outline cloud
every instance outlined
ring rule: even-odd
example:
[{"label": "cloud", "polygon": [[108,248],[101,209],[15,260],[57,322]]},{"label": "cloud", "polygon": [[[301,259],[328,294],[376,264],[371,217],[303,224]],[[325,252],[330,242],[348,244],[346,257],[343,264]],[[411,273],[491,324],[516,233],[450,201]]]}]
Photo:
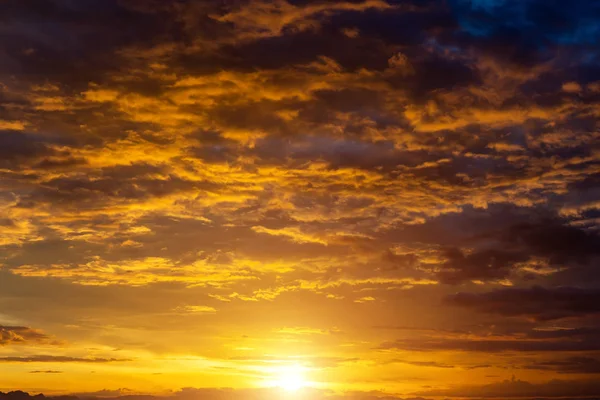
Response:
[{"label": "cloud", "polygon": [[557,380],[553,380],[542,383],[532,383],[516,379],[512,379],[486,385],[460,386],[454,388],[442,390],[432,390],[419,392],[418,395],[427,396],[439,396],[477,398],[513,398],[526,397],[545,398],[576,397],[597,396],[600,392],[600,388],[597,382],[592,380],[571,381]]},{"label": "cloud", "polygon": [[595,255],[600,255],[600,237],[595,231],[588,231],[575,227],[557,223],[557,221],[548,220],[550,221],[542,221],[538,224],[524,224],[515,226],[510,230],[511,240],[516,241],[521,241],[528,246],[534,252],[549,257],[551,262],[560,263],[564,263],[573,260],[581,262],[585,262]]},{"label": "cloud", "polygon": [[209,306],[195,305],[188,305],[184,306],[181,306],[174,309],[174,311],[183,313],[188,314],[213,314],[217,312],[217,310],[213,307]]},{"label": "cloud", "polygon": [[114,389],[115,390],[105,389],[101,390],[92,392],[75,393],[69,394],[72,396],[76,396],[80,398],[114,398],[124,396],[130,396],[136,394],[130,389],[124,388]]},{"label": "cloud", "polygon": [[0,363],[102,363],[121,362],[132,361],[128,359],[106,358],[85,358],[64,356],[44,355],[36,355],[32,356],[15,356],[17,357],[10,356],[0,357]]},{"label": "cloud", "polygon": [[[516,355],[518,354],[543,355],[547,356],[559,352],[572,352],[595,351],[600,350],[597,341],[598,329],[593,327],[564,328],[553,326],[538,326],[536,322],[532,322],[520,320],[502,320],[494,319],[495,324],[484,324],[480,326],[472,326],[454,330],[434,329],[424,329],[401,327],[391,327],[395,330],[406,331],[398,340],[381,343],[378,349],[386,350],[428,352],[448,351],[469,352],[474,357],[473,353],[481,353],[490,357],[499,353]],[[486,359],[486,363],[474,364],[457,363],[456,366],[463,366],[468,369],[475,366],[490,367],[490,363]],[[521,361],[515,361],[515,365],[527,368],[526,364]],[[579,355],[575,354],[574,359]]]},{"label": "cloud", "polygon": [[569,358],[546,361],[541,361],[526,365],[525,368],[529,369],[547,371],[555,371],[564,374],[596,374],[600,373],[600,360],[589,357],[569,357]]},{"label": "cloud", "polygon": [[0,120],[0,131],[7,131],[12,130],[17,131],[21,131],[25,129],[25,124],[21,121],[12,121]]},{"label": "cloud", "polygon": [[362,360],[359,358],[327,357],[328,356],[318,357],[307,356],[285,357],[268,356],[246,357],[243,356],[239,357],[234,357],[229,359],[231,360],[249,363],[262,363],[268,365],[279,365],[283,366],[290,365],[306,365],[313,368],[335,368],[343,365],[356,363]]},{"label": "cloud", "polygon": [[423,367],[444,368],[456,368],[454,367],[456,366],[447,364],[431,361],[416,361],[398,360],[394,360],[394,362],[405,364],[413,366]]},{"label": "cloud", "polygon": [[498,289],[494,291],[482,293],[460,293],[450,296],[445,300],[450,304],[475,310],[481,312],[506,316],[516,316],[527,317],[542,321],[554,320],[571,317],[581,317],[600,313],[600,306],[598,306],[600,298],[600,292],[594,289],[572,288],[568,287],[546,288],[537,286],[529,288],[514,288]]},{"label": "cloud", "polygon": [[[12,362],[6,381],[40,390],[50,376],[30,374],[31,362],[68,362],[74,390],[94,390],[95,383],[109,381],[136,391],[151,381],[129,377],[157,372],[151,383],[170,389],[188,384],[180,356],[201,365],[197,384],[254,386],[269,373],[267,363],[303,354],[323,386],[405,393],[448,386],[471,367],[474,383],[485,383],[483,372],[499,375],[505,368],[526,369],[531,382],[595,370],[599,339],[598,324],[600,181],[600,77],[598,41],[600,10],[591,2],[471,0],[221,1],[102,0],[2,2],[0,21],[0,300],[5,327],[0,327],[3,362]],[[238,391],[205,390],[180,392],[181,397],[236,398]],[[22,326],[22,320],[66,338],[61,347],[46,333]],[[343,396],[372,399],[393,397],[376,391]],[[410,325],[424,329],[384,330],[367,327]],[[90,381],[86,364],[103,363]],[[429,352],[425,361],[403,351]],[[38,355],[52,344],[52,355]],[[245,395],[262,399],[260,391]]]},{"label": "cloud", "polygon": [[[269,388],[237,389],[225,388],[196,388],[186,387],[167,396],[157,396],[137,393],[131,389],[121,388],[113,390],[105,389],[98,391],[69,394],[68,396],[77,399],[96,398],[119,399],[133,397],[143,400],[155,400],[160,398],[185,400],[206,399],[210,400],[225,399],[229,400],[240,399],[256,400],[261,399],[277,399],[286,394],[279,389]],[[294,394],[302,398],[308,398],[320,400],[328,399],[333,400],[347,399],[352,400],[427,400],[423,398],[404,398],[392,396],[381,392],[349,392],[341,394],[335,394],[329,391],[312,389],[303,389],[303,393]],[[45,396],[41,394],[34,396],[22,391],[15,391],[7,393],[0,392],[0,400],[27,400],[35,397],[53,399],[59,399],[66,396]]]},{"label": "cloud", "polygon": [[508,277],[511,274],[513,266],[518,262],[525,261],[529,258],[524,253],[490,249],[465,255],[458,249],[449,249],[446,254],[448,261],[442,265],[438,275],[444,283],[454,284],[466,281],[477,280],[501,280]]},{"label": "cloud", "polygon": [[392,342],[386,342],[379,346],[380,349],[394,349],[406,351],[454,351],[488,353],[511,352],[541,353],[548,352],[568,352],[599,351],[600,347],[597,343],[594,338],[583,340],[557,341],[536,341],[532,340],[498,339],[489,340],[484,338],[470,339],[445,338],[441,340],[438,338],[424,338],[419,340],[400,340]]},{"label": "cloud", "polygon": [[51,342],[51,338],[45,334],[37,330],[31,328],[19,326],[4,326],[0,325],[0,346],[19,344],[36,343],[47,343]]},{"label": "cloud", "polygon": [[319,15],[326,15],[341,11],[360,11],[368,9],[386,9],[390,7],[385,1],[371,0],[362,2],[340,2],[333,4],[320,3],[306,5],[298,7],[285,1],[267,2],[257,2],[230,12],[222,16],[216,17],[219,21],[232,23],[243,32],[242,37],[255,40],[263,36],[280,36],[285,29],[297,31],[311,28],[313,24],[318,21],[315,17]]},{"label": "cloud", "polygon": [[53,370],[36,370],[34,371],[30,371],[30,373],[35,374],[58,374],[63,373],[63,371]]},{"label": "cloud", "polygon": [[262,233],[274,236],[280,236],[287,237],[291,240],[298,243],[316,243],[320,244],[327,245],[327,243],[321,239],[303,233],[300,229],[292,227],[279,229],[271,229],[260,226],[256,226],[251,229],[258,233]]},{"label": "cloud", "polygon": [[19,161],[24,161],[33,160],[47,156],[60,155],[60,151],[53,149],[47,141],[38,136],[12,130],[3,131],[0,137],[1,149],[0,155],[2,156],[3,164],[6,166],[13,165],[8,162],[13,163]]}]

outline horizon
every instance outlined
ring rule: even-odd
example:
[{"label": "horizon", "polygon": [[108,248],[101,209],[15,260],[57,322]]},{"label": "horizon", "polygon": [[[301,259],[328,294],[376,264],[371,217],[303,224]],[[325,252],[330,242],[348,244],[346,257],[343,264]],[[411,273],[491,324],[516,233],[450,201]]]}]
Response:
[{"label": "horizon", "polygon": [[503,399],[600,398],[600,0],[41,0],[0,0],[0,388],[5,400],[29,400],[15,392],[110,399],[129,394],[172,397],[176,400],[263,400],[268,397],[313,400]]}]

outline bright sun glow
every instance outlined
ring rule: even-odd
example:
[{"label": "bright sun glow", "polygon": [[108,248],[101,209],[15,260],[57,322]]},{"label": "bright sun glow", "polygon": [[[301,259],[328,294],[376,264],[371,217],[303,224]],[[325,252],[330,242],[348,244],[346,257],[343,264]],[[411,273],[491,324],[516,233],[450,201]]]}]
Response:
[{"label": "bright sun glow", "polygon": [[303,368],[297,365],[295,365],[282,367],[279,371],[276,381],[276,385],[281,388],[285,390],[291,392],[295,392],[307,385],[304,377]]}]

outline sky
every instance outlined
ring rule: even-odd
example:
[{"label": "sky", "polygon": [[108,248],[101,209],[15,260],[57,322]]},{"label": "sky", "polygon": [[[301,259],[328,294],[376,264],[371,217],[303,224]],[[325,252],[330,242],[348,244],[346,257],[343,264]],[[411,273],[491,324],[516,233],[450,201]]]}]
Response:
[{"label": "sky", "polygon": [[108,397],[142,394],[176,399],[263,399],[272,396],[343,400],[600,396],[600,0],[517,0],[0,0],[0,391]]}]

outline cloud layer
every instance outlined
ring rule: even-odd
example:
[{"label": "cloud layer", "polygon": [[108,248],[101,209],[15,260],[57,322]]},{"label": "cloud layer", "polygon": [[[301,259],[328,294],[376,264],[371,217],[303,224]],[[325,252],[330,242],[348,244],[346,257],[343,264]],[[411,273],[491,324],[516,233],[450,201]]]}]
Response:
[{"label": "cloud layer", "polygon": [[[54,392],[95,392],[108,380],[140,392],[159,393],[188,386],[249,388],[271,386],[281,368],[296,364],[304,367],[313,386],[328,390],[367,391],[383,389],[384,395],[503,396],[527,385],[526,396],[549,396],[554,390],[567,396],[600,394],[595,385],[580,394],[569,391],[572,383],[599,373],[600,314],[600,132],[599,4],[595,1],[558,1],[448,0],[246,1],[33,0],[25,2],[0,0],[0,229],[0,360],[8,369],[7,389],[42,389]],[[452,389],[466,377],[483,389]]]}]

